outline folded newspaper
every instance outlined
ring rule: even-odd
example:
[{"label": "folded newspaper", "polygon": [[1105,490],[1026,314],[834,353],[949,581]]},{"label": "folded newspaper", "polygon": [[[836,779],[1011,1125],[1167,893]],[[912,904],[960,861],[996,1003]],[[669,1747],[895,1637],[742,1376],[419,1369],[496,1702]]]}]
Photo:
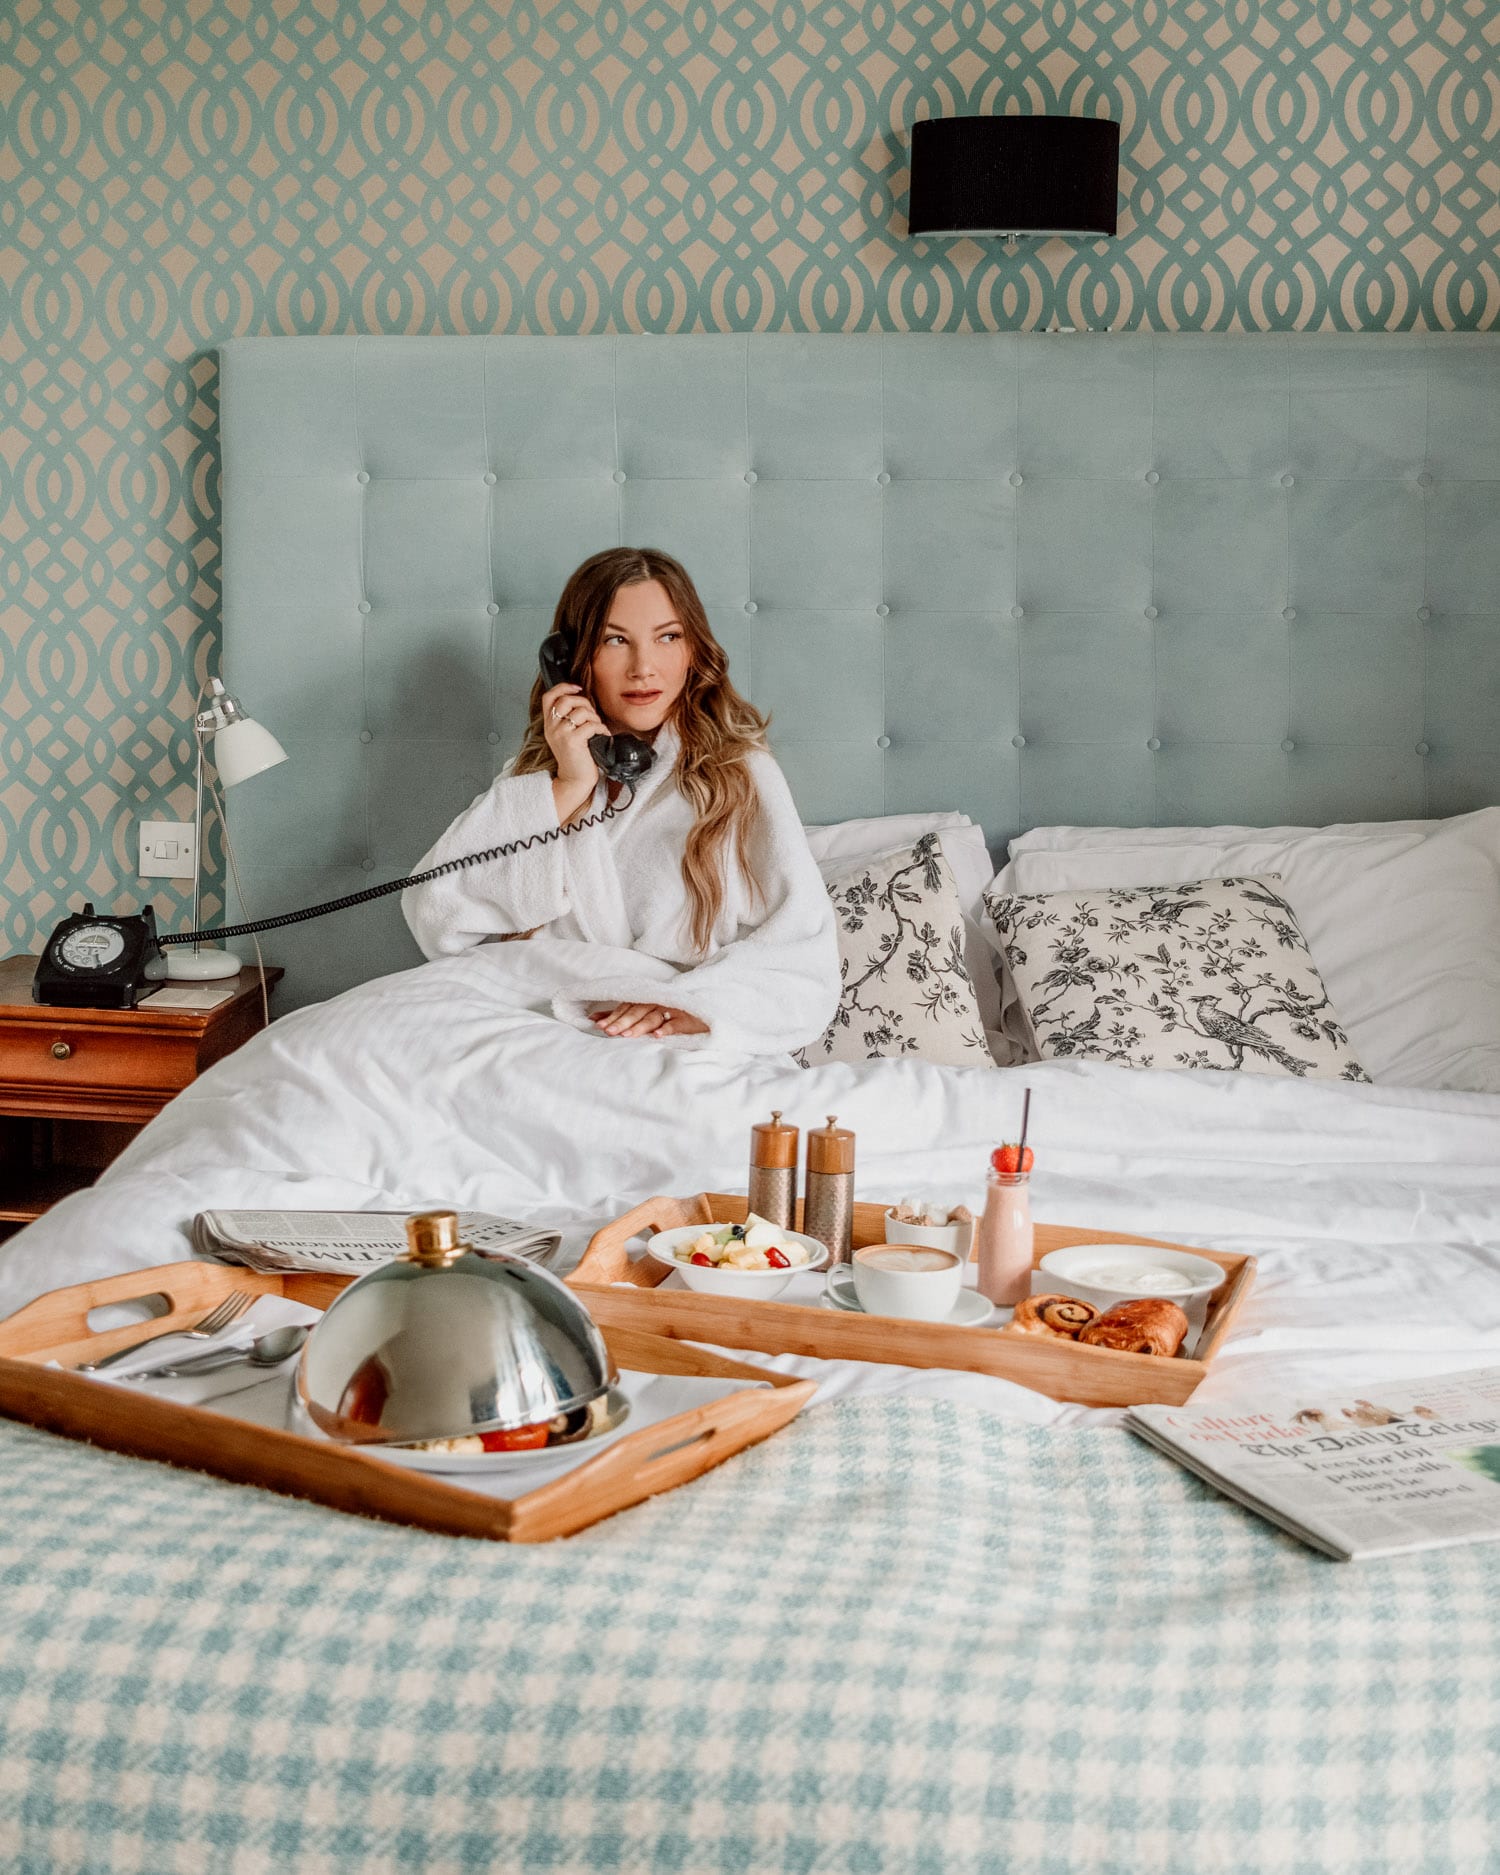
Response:
[{"label": "folded newspaper", "polygon": [[1500,1538],[1500,1367],[1370,1386],[1367,1397],[1328,1399],[1281,1412],[1139,1405],[1126,1412],[1125,1425],[1218,1490],[1302,1540],[1343,1562]]},{"label": "folded newspaper", "polygon": [[[265,1273],[286,1271],[360,1273],[404,1253],[407,1247],[406,1212],[368,1212],[223,1210],[198,1213],[193,1220],[192,1237],[196,1251]],[[529,1226],[488,1213],[459,1211],[460,1238],[482,1251],[502,1250],[547,1265],[561,1244],[556,1230]]]}]

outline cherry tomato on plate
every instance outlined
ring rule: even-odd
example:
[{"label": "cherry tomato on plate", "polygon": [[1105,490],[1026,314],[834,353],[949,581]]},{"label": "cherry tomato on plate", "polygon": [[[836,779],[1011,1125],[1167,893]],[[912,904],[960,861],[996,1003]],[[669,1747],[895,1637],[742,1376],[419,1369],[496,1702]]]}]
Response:
[{"label": "cherry tomato on plate", "polygon": [[511,1429],[487,1432],[479,1435],[485,1452],[505,1452],[540,1449],[548,1443],[549,1431],[546,1423]]},{"label": "cherry tomato on plate", "polygon": [[699,1251],[694,1253],[688,1261],[693,1265],[708,1267],[715,1267],[713,1259],[703,1252]]}]

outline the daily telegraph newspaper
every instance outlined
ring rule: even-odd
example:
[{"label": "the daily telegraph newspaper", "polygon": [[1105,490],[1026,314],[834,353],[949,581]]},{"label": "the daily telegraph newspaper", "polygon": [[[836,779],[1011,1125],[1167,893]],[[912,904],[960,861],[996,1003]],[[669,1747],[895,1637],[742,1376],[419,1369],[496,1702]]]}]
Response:
[{"label": "the daily telegraph newspaper", "polygon": [[[404,1212],[290,1212],[225,1210],[199,1213],[193,1220],[192,1237],[196,1251],[266,1273],[283,1271],[360,1273],[404,1254],[408,1246]],[[483,1252],[505,1251],[546,1265],[561,1245],[558,1231],[529,1226],[488,1213],[458,1212],[460,1240]]]},{"label": "the daily telegraph newspaper", "polygon": [[1278,1412],[1209,1408],[1139,1405],[1128,1410],[1125,1425],[1225,1494],[1338,1560],[1354,1560],[1500,1538],[1500,1367],[1372,1386],[1358,1397],[1328,1399]]}]

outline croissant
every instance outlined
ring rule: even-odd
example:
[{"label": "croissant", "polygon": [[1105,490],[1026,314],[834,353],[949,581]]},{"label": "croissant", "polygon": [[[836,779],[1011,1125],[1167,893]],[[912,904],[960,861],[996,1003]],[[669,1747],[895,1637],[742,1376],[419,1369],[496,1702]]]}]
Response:
[{"label": "croissant", "polygon": [[1163,1298],[1149,1297],[1119,1303],[1081,1330],[1079,1341],[1084,1344],[1133,1353],[1171,1357],[1177,1354],[1190,1327],[1186,1315],[1177,1304]]},{"label": "croissant", "polygon": [[1081,1330],[1096,1319],[1097,1311],[1086,1302],[1065,1295],[1047,1294],[1026,1297],[1016,1307],[1009,1328],[1011,1332],[1056,1338],[1077,1339]]}]

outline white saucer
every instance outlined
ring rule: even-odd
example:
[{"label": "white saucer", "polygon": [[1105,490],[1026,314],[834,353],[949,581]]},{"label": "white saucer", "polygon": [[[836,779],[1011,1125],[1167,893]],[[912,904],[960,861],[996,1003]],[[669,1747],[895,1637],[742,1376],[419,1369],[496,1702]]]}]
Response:
[{"label": "white saucer", "polygon": [[[967,1288],[960,1291],[959,1299],[950,1314],[939,1324],[970,1327],[982,1325],[991,1320],[995,1313],[994,1305],[975,1289]],[[866,1313],[861,1304],[852,1295],[847,1301],[836,1298],[825,1290],[819,1305],[843,1312]]]}]

